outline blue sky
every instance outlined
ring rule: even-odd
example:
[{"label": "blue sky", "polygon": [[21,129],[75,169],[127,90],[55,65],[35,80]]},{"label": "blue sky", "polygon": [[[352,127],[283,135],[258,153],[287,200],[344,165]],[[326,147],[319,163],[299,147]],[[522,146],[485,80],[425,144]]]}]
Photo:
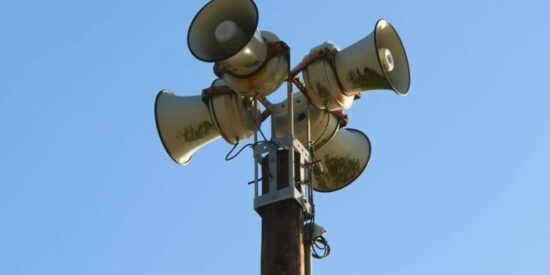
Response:
[{"label": "blue sky", "polygon": [[[260,261],[260,219],[252,208],[253,188],[245,183],[253,178],[250,150],[229,163],[223,159],[230,146],[219,139],[196,153],[190,166],[176,166],[164,152],[155,128],[153,105],[157,91],[166,87],[183,96],[196,95],[213,81],[211,65],[194,59],[187,48],[186,39],[188,24],[205,1],[24,1],[4,0],[0,2],[0,258],[0,275],[71,274],[258,274]],[[549,1],[282,1],[258,1],[261,28],[276,33],[291,46],[294,66],[313,47],[329,39],[344,48],[370,33],[378,18],[386,18],[396,27],[405,45],[411,67],[412,84],[408,97],[399,97],[388,91],[369,92],[349,110],[350,126],[368,133],[374,149],[369,167],[355,183],[336,193],[316,194],[317,220],[327,228],[332,251],[328,258],[314,261],[314,274],[550,274],[550,58]],[[273,98],[281,99],[284,93],[281,89]]]}]

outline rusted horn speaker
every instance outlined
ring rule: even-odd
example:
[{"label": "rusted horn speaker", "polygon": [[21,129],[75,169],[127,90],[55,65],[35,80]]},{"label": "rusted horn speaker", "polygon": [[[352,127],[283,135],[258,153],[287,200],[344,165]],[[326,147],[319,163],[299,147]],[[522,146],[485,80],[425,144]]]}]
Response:
[{"label": "rusted horn speaker", "polygon": [[244,96],[266,96],[276,90],[282,83],[287,76],[288,59],[281,45],[277,44],[280,40],[277,36],[270,32],[258,30],[258,9],[253,0],[213,0],[206,4],[195,16],[189,28],[188,35],[188,45],[191,52],[198,59],[207,62],[215,62],[215,73],[224,80],[229,87]]},{"label": "rusted horn speaker", "polygon": [[373,32],[353,45],[341,50],[333,43],[327,42],[313,49],[310,55],[324,51],[324,57],[314,61],[304,68],[303,75],[309,97],[314,105],[320,108],[332,110],[350,108],[354,97],[364,91],[375,90],[392,90],[399,95],[407,95],[410,84],[410,74],[408,60],[402,43],[396,31],[388,21],[381,19],[376,24]]},{"label": "rusted horn speaker", "polygon": [[252,108],[252,103],[250,99],[240,95],[228,87],[223,80],[218,79],[213,82],[211,89],[212,93],[205,97],[208,104],[211,119],[223,138],[230,144],[236,144],[243,140],[252,136],[257,129],[260,123],[259,119],[260,115],[259,111]]},{"label": "rusted horn speaker", "polygon": [[260,116],[257,111],[252,110],[247,100],[240,95],[225,86],[222,80],[216,80],[210,89],[205,89],[208,93],[198,96],[175,96],[171,91],[163,90],[158,93],[155,104],[155,117],[158,132],[163,145],[169,155],[176,163],[184,165],[189,163],[194,152],[205,145],[221,136],[230,144],[235,144],[253,135],[259,124],[253,120]]}]

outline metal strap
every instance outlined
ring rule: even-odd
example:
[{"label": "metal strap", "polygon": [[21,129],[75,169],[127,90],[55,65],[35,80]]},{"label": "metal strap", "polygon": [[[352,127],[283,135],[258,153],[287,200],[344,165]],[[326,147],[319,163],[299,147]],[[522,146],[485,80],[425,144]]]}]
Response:
[{"label": "metal strap", "polygon": [[[337,74],[336,63],[335,59],[338,52],[338,50],[334,50],[327,48],[321,48],[306,56],[291,72],[290,76],[294,78],[296,75],[302,71],[308,66],[318,60],[325,59],[329,64],[332,70],[341,93],[346,96],[351,96],[346,93],[342,83],[339,78]],[[359,99],[361,95],[355,95],[354,99]],[[304,95],[308,96],[305,92],[300,89]],[[307,90],[307,86],[302,89]]]},{"label": "metal strap", "polygon": [[227,95],[232,95],[232,94],[236,95],[238,94],[227,86],[213,86],[202,90],[202,99],[208,106],[208,102],[210,98],[214,96]]}]

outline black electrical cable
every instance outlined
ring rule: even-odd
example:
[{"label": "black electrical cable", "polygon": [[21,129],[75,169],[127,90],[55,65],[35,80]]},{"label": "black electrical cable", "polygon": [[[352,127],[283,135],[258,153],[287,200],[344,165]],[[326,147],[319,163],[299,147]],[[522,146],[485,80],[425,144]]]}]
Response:
[{"label": "black electrical cable", "polygon": [[[258,123],[256,119],[257,118],[253,118],[252,120],[256,126],[260,134],[264,140],[264,141],[268,141],[268,140],[262,130],[260,125]],[[253,102],[255,102],[256,98],[259,94],[255,94],[252,99]]]},{"label": "black electrical cable", "polygon": [[[245,145],[240,149],[232,156],[231,155],[236,148],[238,147],[239,143],[236,143],[230,150],[226,155],[225,160],[229,161],[237,157],[243,151],[248,147],[252,147],[252,148],[257,145],[263,143],[267,143],[273,146],[277,149],[279,148],[279,145],[276,143],[267,139],[261,128],[261,124],[260,126],[254,117],[252,120],[256,126],[259,132],[263,139],[263,141],[259,141],[255,143],[249,143]],[[251,99],[255,101],[257,94]]]},{"label": "black electrical cable", "polygon": [[237,157],[242,151],[248,147],[251,147],[255,145],[251,143],[250,143],[243,146],[237,153],[232,156],[231,155],[234,150],[238,147],[239,143],[236,143],[226,155],[225,158],[226,161],[229,161]]},{"label": "black electrical cable", "polygon": [[[315,218],[315,206],[313,197],[313,183],[312,185],[313,177],[313,169],[315,168],[310,168],[308,174],[309,172],[309,184],[310,186],[308,194],[308,199],[310,203],[311,207],[311,217],[306,229],[308,230],[310,246],[311,246],[312,255],[314,258],[321,259],[329,256],[331,249],[329,244],[327,240],[322,236],[313,236],[314,232]],[[313,152],[310,152],[312,159],[312,163],[316,162],[315,156],[314,156]]]},{"label": "black electrical cable", "polygon": [[[318,236],[320,237],[315,238],[312,243],[312,256],[318,259],[321,259],[327,257],[330,253],[331,250],[327,240],[322,236]],[[316,249],[320,249],[322,250],[322,254],[318,254],[320,253]]]}]

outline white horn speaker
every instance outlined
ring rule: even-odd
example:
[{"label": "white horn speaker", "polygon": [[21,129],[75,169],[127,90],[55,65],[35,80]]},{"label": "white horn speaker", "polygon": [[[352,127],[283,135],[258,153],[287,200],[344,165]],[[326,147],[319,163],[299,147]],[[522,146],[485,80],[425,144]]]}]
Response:
[{"label": "white horn speaker", "polygon": [[264,97],[276,90],[286,78],[289,63],[286,53],[288,47],[273,33],[266,31],[259,31],[258,26],[258,12],[256,4],[251,0],[213,0],[208,3],[197,13],[189,28],[187,41],[191,53],[200,60],[215,63],[215,73],[226,82],[226,85],[241,95],[249,97],[257,96]]},{"label": "white horn speaker", "polygon": [[[315,61],[306,66],[302,72],[304,79],[307,94],[312,104],[321,109],[334,110],[348,109],[353,105],[354,96],[345,94],[340,87],[336,74],[328,59],[323,58]],[[312,49],[311,50],[308,56],[313,56],[322,53],[326,54],[330,52],[337,52],[341,50],[332,42],[324,42],[324,43]]]},{"label": "white horn speaker", "polygon": [[312,183],[314,190],[321,192],[329,192],[336,191],[345,187],[352,183],[355,179],[359,177],[366,167],[369,161],[371,152],[371,146],[370,141],[364,133],[356,129],[344,128],[339,130],[336,134],[330,141],[320,148],[314,151],[314,155],[317,160],[321,160],[319,165],[314,166],[313,173]]},{"label": "white horn speaker", "polygon": [[304,68],[303,75],[309,97],[312,103],[320,108],[332,110],[351,108],[353,97],[363,91],[380,89],[391,90],[400,95],[407,95],[410,84],[410,74],[408,60],[402,43],[396,31],[388,21],[381,19],[376,24],[373,32],[353,45],[341,50],[333,42],[326,42],[322,45],[313,48],[309,56],[317,54],[321,51],[326,51],[335,57],[315,60]]},{"label": "white horn speaker", "polygon": [[223,62],[226,68],[236,74],[248,74],[258,69],[267,56],[267,47],[258,28],[258,10],[256,4],[251,0],[213,0],[206,4],[197,14],[194,18],[189,28],[188,35],[188,45],[191,52],[194,56],[200,60],[208,62]]},{"label": "white horn speaker", "polygon": [[202,96],[175,96],[170,90],[163,90],[158,93],[155,102],[155,119],[158,132],[163,145],[169,155],[176,163],[184,165],[189,163],[194,152],[208,143],[220,137],[220,134],[210,119],[209,111],[202,99]]},{"label": "white horn speaker", "polygon": [[336,57],[336,68],[338,76],[346,93],[355,93],[368,90],[384,89],[391,90],[400,95],[407,95],[410,84],[410,75],[409,66],[405,50],[401,40],[393,26],[386,20],[380,19],[376,24],[373,32],[366,37],[338,53]]},{"label": "white horn speaker", "polygon": [[[288,56],[284,53],[284,47],[280,44],[275,43],[283,42],[274,34],[267,31],[260,31],[265,41],[271,45],[271,56],[268,56],[269,60],[267,60],[263,66],[259,68],[251,74],[244,77],[236,74],[234,72],[228,73],[217,73],[227,84],[227,85],[240,94],[247,97],[253,97],[255,96],[264,97],[270,94],[280,87],[283,82],[287,77],[288,73],[288,65],[289,63]],[[220,64],[220,68],[228,69],[231,68],[239,68],[229,64],[229,67],[226,62],[222,61]],[[282,52],[276,53],[277,49]]]},{"label": "white horn speaker", "polygon": [[[294,127],[295,136],[303,145],[307,147],[307,113],[309,108],[310,126],[310,134],[312,145],[314,149],[319,148],[331,140],[343,123],[343,117],[330,112],[326,110],[321,110],[310,104],[304,95],[300,93],[294,93],[293,97],[295,105],[294,106],[294,117],[295,129]],[[276,114],[272,114],[272,128],[273,136],[278,137],[282,137],[288,135],[288,114],[286,110],[286,99],[281,107],[283,112]]]},{"label": "white horn speaker", "polygon": [[257,129],[260,123],[258,120],[260,116],[259,110],[253,110],[252,104],[251,100],[240,95],[230,89],[225,84],[223,80],[217,79],[212,83],[212,88],[221,88],[218,93],[214,92],[207,97],[211,120],[212,120],[222,136],[229,144],[236,144],[243,140],[252,136]]}]

